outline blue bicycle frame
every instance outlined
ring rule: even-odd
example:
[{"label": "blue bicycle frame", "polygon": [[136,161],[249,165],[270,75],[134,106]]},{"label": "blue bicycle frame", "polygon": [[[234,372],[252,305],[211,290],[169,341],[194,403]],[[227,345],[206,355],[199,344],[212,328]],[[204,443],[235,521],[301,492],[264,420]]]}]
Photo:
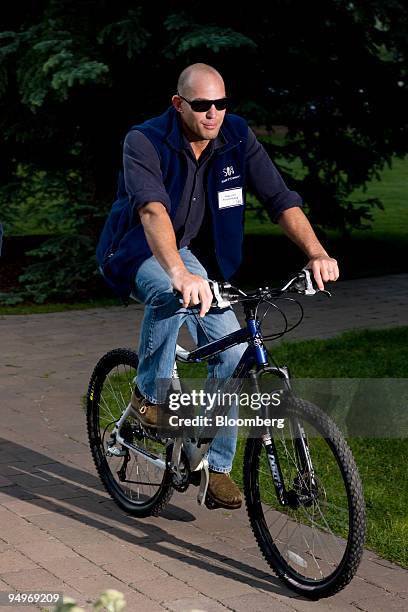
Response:
[{"label": "blue bicycle frame", "polygon": [[232,375],[235,378],[240,377],[245,377],[255,366],[258,372],[266,369],[280,378],[284,379],[289,387],[289,375],[287,367],[275,367],[269,365],[268,356],[255,314],[256,301],[250,300],[244,303],[244,307],[246,318],[246,327],[242,328],[223,337],[191,351],[188,354],[183,361],[194,363],[206,360],[222,352],[233,346],[243,343],[247,343],[248,347],[242,356]]}]

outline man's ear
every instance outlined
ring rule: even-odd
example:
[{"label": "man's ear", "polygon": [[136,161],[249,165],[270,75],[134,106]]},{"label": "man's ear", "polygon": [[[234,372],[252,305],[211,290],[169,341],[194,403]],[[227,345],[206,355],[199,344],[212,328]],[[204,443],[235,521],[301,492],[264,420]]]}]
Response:
[{"label": "man's ear", "polygon": [[179,95],[173,95],[172,100],[172,104],[176,110],[177,111],[181,113],[183,112],[181,108],[182,100]]}]

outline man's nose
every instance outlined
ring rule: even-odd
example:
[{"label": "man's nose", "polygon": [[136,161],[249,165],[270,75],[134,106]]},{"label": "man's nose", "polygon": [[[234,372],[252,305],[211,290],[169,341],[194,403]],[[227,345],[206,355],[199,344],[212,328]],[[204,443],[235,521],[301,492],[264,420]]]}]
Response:
[{"label": "man's nose", "polygon": [[212,104],[212,105],[208,111],[207,112],[206,116],[209,118],[214,118],[216,116],[216,112],[217,112],[214,104]]}]

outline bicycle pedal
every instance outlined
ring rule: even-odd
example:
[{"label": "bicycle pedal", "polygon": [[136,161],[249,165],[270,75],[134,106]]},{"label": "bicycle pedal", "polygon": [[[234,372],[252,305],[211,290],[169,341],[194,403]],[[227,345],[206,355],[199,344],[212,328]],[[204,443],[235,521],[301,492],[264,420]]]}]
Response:
[{"label": "bicycle pedal", "polygon": [[207,493],[205,500],[205,506],[210,510],[221,508],[221,506]]}]

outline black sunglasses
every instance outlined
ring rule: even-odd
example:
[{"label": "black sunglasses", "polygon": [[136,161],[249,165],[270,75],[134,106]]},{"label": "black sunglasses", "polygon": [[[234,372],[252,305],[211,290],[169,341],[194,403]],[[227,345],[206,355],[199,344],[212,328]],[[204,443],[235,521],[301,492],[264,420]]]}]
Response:
[{"label": "black sunglasses", "polygon": [[180,99],[181,98],[189,104],[194,112],[206,112],[210,109],[213,104],[218,111],[225,110],[227,107],[229,101],[226,97],[214,100],[189,100],[179,94]]}]

